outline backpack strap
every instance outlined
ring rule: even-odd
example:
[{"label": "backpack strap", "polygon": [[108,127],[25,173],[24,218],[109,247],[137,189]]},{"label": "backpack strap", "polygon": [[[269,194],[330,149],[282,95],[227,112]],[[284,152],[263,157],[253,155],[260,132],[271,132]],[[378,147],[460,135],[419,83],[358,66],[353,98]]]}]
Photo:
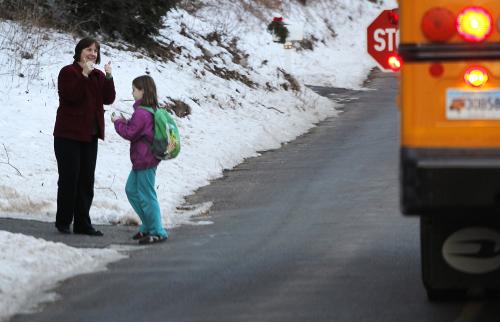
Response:
[{"label": "backpack strap", "polygon": [[[153,115],[153,140],[154,138],[154,128],[155,122],[154,118],[155,110],[151,107],[140,105],[139,108],[141,108],[149,112]],[[152,144],[152,141],[147,140],[145,137],[141,140],[149,144]]]},{"label": "backpack strap", "polygon": [[145,110],[146,110],[154,115],[155,114],[155,110],[151,107],[145,106],[140,105],[139,107]]}]

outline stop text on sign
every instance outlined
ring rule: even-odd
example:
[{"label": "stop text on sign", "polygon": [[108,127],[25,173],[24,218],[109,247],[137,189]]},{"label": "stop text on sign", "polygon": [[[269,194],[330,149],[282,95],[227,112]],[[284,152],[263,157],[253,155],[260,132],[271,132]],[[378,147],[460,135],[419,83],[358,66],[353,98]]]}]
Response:
[{"label": "stop text on sign", "polygon": [[398,33],[396,28],[386,28],[382,29],[376,29],[373,34],[374,40],[374,49],[379,52],[386,51],[392,52],[396,50],[398,42]]}]

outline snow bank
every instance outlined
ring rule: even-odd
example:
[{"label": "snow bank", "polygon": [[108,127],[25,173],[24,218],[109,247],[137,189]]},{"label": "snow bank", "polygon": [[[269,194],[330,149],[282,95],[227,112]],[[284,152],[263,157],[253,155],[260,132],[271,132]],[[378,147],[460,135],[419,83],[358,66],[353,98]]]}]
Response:
[{"label": "snow bank", "polygon": [[106,264],[126,257],[112,249],[79,249],[67,246],[61,243],[54,243],[20,234],[16,234],[0,231],[0,243],[2,250],[0,254],[0,321],[5,321],[12,315],[19,312],[30,312],[41,302],[52,300],[57,296],[53,293],[46,292],[56,283],[76,275],[105,269]]}]

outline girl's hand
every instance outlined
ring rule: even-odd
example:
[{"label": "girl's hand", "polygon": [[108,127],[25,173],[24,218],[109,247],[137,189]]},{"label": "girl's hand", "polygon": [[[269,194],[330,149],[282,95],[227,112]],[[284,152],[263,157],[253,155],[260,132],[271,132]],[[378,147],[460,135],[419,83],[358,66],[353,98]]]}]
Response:
[{"label": "girl's hand", "polygon": [[167,148],[167,153],[171,153],[176,147],[176,144],[174,140],[169,140],[169,142]]},{"label": "girl's hand", "polygon": [[121,112],[119,116],[114,112],[111,114],[111,121],[114,123],[116,120],[121,119],[125,119],[125,118]]},{"label": "girl's hand", "polygon": [[112,78],[112,72],[111,61],[108,62],[108,63],[104,65],[104,70],[107,78]]}]

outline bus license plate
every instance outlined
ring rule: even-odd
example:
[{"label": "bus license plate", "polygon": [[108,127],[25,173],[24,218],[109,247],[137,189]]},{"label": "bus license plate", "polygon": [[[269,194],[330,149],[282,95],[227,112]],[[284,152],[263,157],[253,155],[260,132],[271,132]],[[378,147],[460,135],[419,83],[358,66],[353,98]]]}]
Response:
[{"label": "bus license plate", "polygon": [[446,100],[446,118],[452,120],[467,120],[490,119],[500,119],[500,89],[479,91],[469,91],[458,89],[450,89],[447,89]]}]

